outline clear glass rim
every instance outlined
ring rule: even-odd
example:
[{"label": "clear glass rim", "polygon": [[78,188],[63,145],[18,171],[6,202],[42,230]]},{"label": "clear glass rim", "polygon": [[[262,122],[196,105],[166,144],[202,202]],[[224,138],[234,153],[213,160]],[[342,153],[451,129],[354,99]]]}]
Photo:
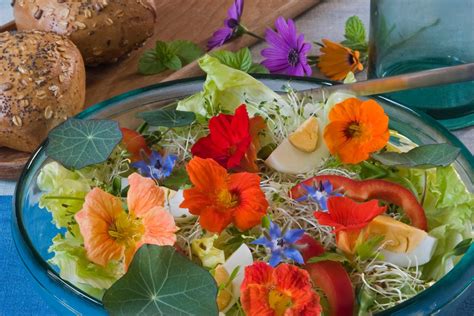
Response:
[{"label": "clear glass rim", "polygon": [[[33,153],[24,168],[17,183],[13,197],[13,215],[15,218],[11,221],[18,223],[17,227],[23,240],[37,263],[46,269],[47,273],[55,275],[57,281],[62,283],[84,298],[94,303],[99,307],[103,306],[102,302],[86,293],[68,281],[62,279],[56,271],[52,269],[48,263],[41,256],[33,245],[23,224],[20,202],[23,189],[23,184],[27,178],[36,161],[36,157],[45,150],[47,139]],[[114,106],[119,101],[133,97],[152,90],[160,90],[168,87],[188,83],[204,82],[207,77],[203,76],[194,77],[170,81],[151,85],[124,93],[98,103],[84,110],[75,116],[77,118],[86,119],[97,111]],[[462,149],[460,154],[467,162],[470,169],[470,177],[472,182],[472,170],[474,170],[474,158],[462,142],[437,121],[426,114],[416,111],[386,97],[378,95],[374,95],[370,97],[400,108],[401,110],[405,111],[434,128],[455,145]],[[422,296],[424,297],[432,295],[436,291],[441,291],[437,288],[443,287],[450,275],[460,273],[461,269],[469,267],[467,255],[474,256],[474,246],[472,245],[469,250],[461,260],[451,271],[433,285],[416,296],[411,298],[396,306],[382,312],[379,315],[400,311],[404,308],[417,303],[416,300]],[[266,74],[252,74],[256,79],[267,80],[282,80],[303,82],[329,86],[341,83],[332,81],[309,77],[297,77],[284,75]],[[20,254],[17,243],[15,240],[15,246]],[[26,262],[21,258],[25,266]],[[437,307],[441,308],[445,305]]]}]

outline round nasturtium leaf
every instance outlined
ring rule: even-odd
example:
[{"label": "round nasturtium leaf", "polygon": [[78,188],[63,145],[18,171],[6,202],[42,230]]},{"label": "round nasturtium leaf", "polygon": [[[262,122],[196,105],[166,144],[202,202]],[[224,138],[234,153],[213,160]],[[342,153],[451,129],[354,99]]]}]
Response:
[{"label": "round nasturtium leaf", "polygon": [[217,293],[217,286],[214,279],[208,271],[194,263],[184,256],[177,252],[175,248],[170,246],[159,246],[145,244],[136,253],[126,274],[108,289],[103,296],[103,303],[107,311],[112,315],[202,315],[211,316],[219,313],[216,301]]},{"label": "round nasturtium leaf", "polygon": [[189,125],[195,121],[196,117],[195,113],[191,112],[175,110],[176,109],[160,109],[155,111],[138,113],[137,116],[142,119],[146,121],[149,125],[154,126],[168,127],[169,128],[180,127]]},{"label": "round nasturtium leaf", "polygon": [[103,162],[108,158],[114,149],[122,139],[122,135],[117,122],[110,120],[84,120],[71,118],[55,128],[49,133],[46,151],[47,156],[59,162],[68,169],[80,169],[86,166]]}]

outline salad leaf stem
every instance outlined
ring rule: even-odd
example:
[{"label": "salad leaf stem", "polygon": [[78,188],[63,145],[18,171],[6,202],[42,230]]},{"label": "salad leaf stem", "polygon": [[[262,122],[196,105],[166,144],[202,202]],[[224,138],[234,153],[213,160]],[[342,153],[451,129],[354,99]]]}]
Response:
[{"label": "salad leaf stem", "polygon": [[241,29],[243,33],[251,36],[262,41],[264,41],[266,40],[262,37],[250,31],[244,26],[240,24],[239,23],[239,28]]},{"label": "salad leaf stem", "polygon": [[148,129],[149,125],[145,120],[137,129],[137,131],[138,133],[143,135]]}]

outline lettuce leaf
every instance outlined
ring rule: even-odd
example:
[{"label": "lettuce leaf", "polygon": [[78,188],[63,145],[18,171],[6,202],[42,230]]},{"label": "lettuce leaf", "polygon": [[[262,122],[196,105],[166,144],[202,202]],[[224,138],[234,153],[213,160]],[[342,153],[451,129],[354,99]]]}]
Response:
[{"label": "lettuce leaf", "polygon": [[77,239],[67,232],[65,238],[60,234],[53,238],[53,245],[49,248],[49,252],[54,252],[54,257],[48,261],[59,268],[61,278],[66,280],[72,283],[94,297],[101,299],[103,292],[107,289],[124,274],[123,265],[118,262],[109,263],[106,267],[102,267],[93,263],[87,259],[85,250],[80,239]]},{"label": "lettuce leaf", "polygon": [[199,60],[199,64],[203,71],[207,73],[207,77],[203,87],[203,91],[179,102],[177,106],[177,110],[194,112],[201,120],[207,119],[220,113],[233,113],[237,107],[243,103],[247,103],[247,109],[251,117],[257,113],[262,114],[261,110],[257,106],[251,107],[252,104],[258,105],[268,103],[274,104],[277,103],[280,110],[283,115],[289,115],[291,110],[287,102],[279,95],[259,81],[248,74],[244,72],[227,66],[221,63],[217,58],[206,55]]},{"label": "lettuce leaf", "polygon": [[89,180],[82,177],[76,172],[70,171],[56,162],[51,162],[43,167],[37,179],[38,188],[46,192],[40,196],[39,206],[46,209],[52,213],[53,221],[57,228],[67,227],[75,221],[73,217],[82,207],[86,194],[90,191],[91,187]]},{"label": "lettuce leaf", "polygon": [[442,264],[444,255],[449,252],[462,240],[472,237],[472,222],[474,215],[474,195],[468,191],[461,179],[452,166],[439,168],[427,170],[426,178],[426,182],[428,186],[425,193],[423,205],[428,221],[430,230],[429,234],[438,239],[437,247],[434,255],[431,261],[423,267],[424,278],[437,280],[446,274],[452,266],[452,260],[446,260],[446,264]]}]

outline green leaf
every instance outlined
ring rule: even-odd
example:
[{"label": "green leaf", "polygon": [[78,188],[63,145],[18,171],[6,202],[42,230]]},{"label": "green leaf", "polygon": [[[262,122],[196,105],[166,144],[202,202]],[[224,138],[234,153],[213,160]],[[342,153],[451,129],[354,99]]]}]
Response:
[{"label": "green leaf", "polygon": [[345,26],[345,32],[344,36],[348,41],[356,43],[361,43],[365,42],[366,36],[365,26],[364,25],[360,18],[356,16],[353,16],[347,19]]},{"label": "green leaf", "polygon": [[181,61],[178,56],[174,55],[167,60],[166,60],[163,62],[165,67],[172,70],[177,70],[183,67]]},{"label": "green leaf", "polygon": [[211,274],[176,251],[174,247],[150,245],[146,244],[141,247],[135,255],[128,272],[105,292],[103,299],[103,303],[107,311],[112,315],[218,315],[218,310],[216,302],[217,286]]},{"label": "green leaf", "polygon": [[169,59],[174,55],[175,55],[166,42],[162,41],[157,41],[155,47],[155,51],[160,59],[160,60],[165,61]]},{"label": "green leaf", "polygon": [[416,147],[405,153],[386,152],[372,155],[372,158],[387,166],[391,166],[413,168],[430,168],[442,166],[449,166],[456,158],[460,154],[460,149],[448,144],[429,144]]},{"label": "green leaf", "polygon": [[211,53],[211,55],[219,60],[223,64],[235,69],[240,70],[245,72],[249,72],[249,71],[254,64],[253,63],[252,56],[249,49],[245,47],[234,53],[234,52],[223,50],[216,51]]},{"label": "green leaf", "polygon": [[255,74],[259,73],[264,74],[268,74],[269,72],[269,70],[264,66],[261,64],[255,63],[254,62],[248,71],[248,73],[255,73]]},{"label": "green leaf", "polygon": [[177,40],[168,43],[163,41],[157,41],[156,44],[155,49],[146,51],[141,57],[139,61],[139,65],[138,69],[141,74],[148,75],[156,74],[168,69],[177,70],[188,64],[203,55],[203,51],[195,44],[189,41]]},{"label": "green leaf", "polygon": [[373,292],[364,285],[360,287],[359,287],[357,291],[357,295],[358,311],[357,316],[367,316],[372,314],[369,311],[373,305],[375,301],[375,296]]},{"label": "green leaf", "polygon": [[159,109],[159,110],[147,112],[142,112],[137,114],[137,117],[141,118],[146,121],[149,125],[154,126],[168,127],[169,128],[180,127],[189,125],[195,121],[196,115],[192,112],[182,111],[171,109]]},{"label": "green leaf", "polygon": [[307,262],[308,263],[315,263],[323,261],[332,261],[343,262],[347,261],[347,258],[343,255],[337,253],[329,252],[325,252],[319,256],[310,258]]},{"label": "green leaf", "polygon": [[161,184],[166,187],[174,190],[178,190],[186,186],[191,184],[188,173],[184,167],[180,168],[175,168],[172,172],[170,176],[165,178],[161,181]]},{"label": "green leaf", "polygon": [[182,40],[175,40],[175,41],[168,43],[169,49],[180,58],[183,65],[187,65],[203,55],[202,49],[197,45],[190,41]]},{"label": "green leaf", "polygon": [[269,215],[266,215],[262,217],[261,224],[262,228],[267,229],[267,230],[270,229],[270,223],[271,223]]},{"label": "green leaf", "polygon": [[355,250],[357,255],[361,260],[365,260],[380,256],[381,254],[377,252],[377,249],[381,243],[384,239],[384,236],[373,236],[367,240],[362,242],[357,241]]},{"label": "green leaf", "polygon": [[84,120],[71,118],[55,128],[49,133],[46,151],[47,156],[59,162],[68,169],[80,169],[86,166],[103,162],[109,157],[113,150],[123,138],[117,122],[110,120]]},{"label": "green leaf", "polygon": [[466,253],[472,244],[472,238],[468,238],[466,239],[465,239],[456,245],[456,246],[453,250],[453,255],[456,256],[460,256]]},{"label": "green leaf", "polygon": [[148,50],[140,57],[139,61],[138,70],[140,74],[146,75],[150,75],[157,74],[165,70],[166,70],[166,68],[162,62],[163,61],[159,60],[158,56],[155,50]]}]

